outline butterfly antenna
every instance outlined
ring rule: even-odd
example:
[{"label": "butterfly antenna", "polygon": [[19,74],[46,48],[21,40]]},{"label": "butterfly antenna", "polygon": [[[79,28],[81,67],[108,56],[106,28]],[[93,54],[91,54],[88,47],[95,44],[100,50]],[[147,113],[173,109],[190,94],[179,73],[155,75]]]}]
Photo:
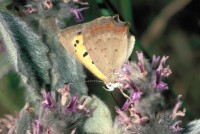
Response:
[{"label": "butterfly antenna", "polygon": [[93,82],[96,83],[105,83],[103,81],[99,80],[88,80],[84,82],[89,83],[91,82],[92,84]]},{"label": "butterfly antenna", "polygon": [[101,83],[105,83],[103,81],[99,80],[85,80],[87,81],[83,80],[85,81],[79,81],[73,82],[69,82],[65,83],[68,84],[81,83],[98,83],[96,82]]}]

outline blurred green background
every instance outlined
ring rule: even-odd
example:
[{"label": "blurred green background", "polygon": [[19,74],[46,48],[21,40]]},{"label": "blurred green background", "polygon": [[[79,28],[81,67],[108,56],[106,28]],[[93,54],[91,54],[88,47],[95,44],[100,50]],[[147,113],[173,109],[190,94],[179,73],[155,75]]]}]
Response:
[{"label": "blurred green background", "polygon": [[[132,55],[131,59],[136,60],[135,55],[136,57],[135,50],[143,50],[149,59],[153,54],[160,55],[166,55],[170,57],[168,63],[171,67],[172,73],[167,82],[170,84],[170,92],[174,98],[178,93],[183,95],[184,106],[188,109],[187,119],[191,120],[195,118],[200,118],[200,70],[200,4],[200,0],[90,0],[89,10],[84,12],[85,21],[93,19],[102,15],[109,15],[120,14],[121,19],[125,21],[129,21],[131,25],[131,33],[136,36],[136,47]],[[6,55],[5,48],[0,41],[0,114],[0,118],[6,113],[13,113],[21,108],[24,104],[25,97],[24,94],[25,89],[20,78],[9,63],[10,62]],[[109,93],[104,92],[103,90],[91,91],[104,99],[108,99],[107,103],[111,105],[111,101],[115,102]],[[0,0],[0,8],[2,8],[9,4],[12,1],[6,0]],[[19,0],[17,1],[23,3],[23,0]],[[89,86],[94,87],[91,83]]]}]

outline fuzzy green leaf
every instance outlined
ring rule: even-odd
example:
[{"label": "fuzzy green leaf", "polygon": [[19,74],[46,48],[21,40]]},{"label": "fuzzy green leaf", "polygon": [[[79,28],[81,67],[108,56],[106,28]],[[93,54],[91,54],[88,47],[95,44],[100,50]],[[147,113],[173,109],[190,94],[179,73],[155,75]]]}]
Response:
[{"label": "fuzzy green leaf", "polygon": [[49,83],[49,75],[48,71],[50,67],[50,65],[49,61],[47,57],[48,48],[46,47],[44,43],[42,43],[39,37],[35,34],[32,31],[26,24],[26,23],[22,21],[17,17],[1,10],[0,11],[0,36],[2,39],[11,58],[13,64],[15,68],[21,75],[24,81],[29,84],[32,88],[37,89],[36,92],[41,88],[44,84]]},{"label": "fuzzy green leaf", "polygon": [[91,103],[91,99],[93,100],[92,104],[89,106],[94,106],[96,108],[93,112],[91,117],[87,119],[85,124],[84,127],[85,132],[90,133],[103,133],[107,134],[112,132],[112,124],[113,126],[111,114],[108,108],[100,99],[95,96],[91,97],[93,98],[88,98],[86,101]]}]

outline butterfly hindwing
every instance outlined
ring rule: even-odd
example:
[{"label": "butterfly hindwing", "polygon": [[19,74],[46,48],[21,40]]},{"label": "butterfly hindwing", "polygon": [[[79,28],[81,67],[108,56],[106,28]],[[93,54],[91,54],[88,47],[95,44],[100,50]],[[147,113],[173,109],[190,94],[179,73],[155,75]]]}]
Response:
[{"label": "butterfly hindwing", "polygon": [[85,46],[89,52],[92,59],[95,64],[103,74],[105,74],[108,78],[112,78],[114,70],[121,67],[126,60],[127,59],[128,45],[129,36],[128,33],[128,27],[126,23],[119,22],[120,23],[120,25],[116,24],[119,23],[117,22],[115,23],[114,17],[101,17],[89,23],[84,25],[82,30]]}]

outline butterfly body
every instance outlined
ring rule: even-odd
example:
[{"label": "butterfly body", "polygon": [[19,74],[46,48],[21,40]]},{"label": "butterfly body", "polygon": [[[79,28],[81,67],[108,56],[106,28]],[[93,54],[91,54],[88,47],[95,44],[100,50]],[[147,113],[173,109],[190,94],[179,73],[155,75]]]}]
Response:
[{"label": "butterfly body", "polygon": [[59,35],[59,39],[61,43],[68,51],[72,55],[77,59],[96,76],[100,79],[106,83],[111,83],[115,80],[116,74],[115,76],[114,70],[120,68],[128,58],[133,50],[135,38],[132,36],[130,36],[128,31],[129,29],[128,24],[119,20],[118,16],[114,16],[112,17],[101,17],[94,20],[90,22],[70,27],[63,30],[61,32]]}]

